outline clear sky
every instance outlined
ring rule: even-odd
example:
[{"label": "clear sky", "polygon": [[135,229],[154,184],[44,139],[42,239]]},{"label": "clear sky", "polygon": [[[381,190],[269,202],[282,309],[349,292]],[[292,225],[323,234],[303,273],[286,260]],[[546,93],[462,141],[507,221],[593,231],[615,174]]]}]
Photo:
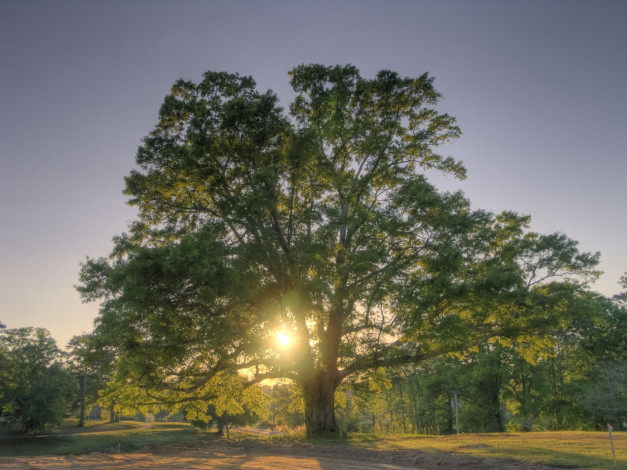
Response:
[{"label": "clear sky", "polygon": [[367,77],[384,68],[414,77],[428,71],[445,98],[438,108],[457,117],[464,136],[445,150],[466,164],[469,179],[461,183],[443,176],[435,181],[444,189],[462,188],[477,209],[512,210],[532,216],[532,229],[544,233],[560,231],[579,241],[581,250],[601,251],[604,274],[593,288],[608,296],[619,292],[618,277],[627,270],[627,87],[627,1],[621,0],[449,0],[305,0],[173,1],[145,0],[69,1],[0,0],[0,320],[9,327],[38,326],[47,328],[63,347],[72,335],[90,331],[99,306],[82,303],[75,290],[81,259],[107,255],[112,247],[111,237],[124,231],[135,214],[122,196],[123,178],[133,167],[137,145],[156,123],[158,107],[173,82],[180,77],[199,81],[204,70],[223,70],[254,76],[261,90],[274,89],[287,107],[291,94],[286,71],[301,63],[354,64]]}]

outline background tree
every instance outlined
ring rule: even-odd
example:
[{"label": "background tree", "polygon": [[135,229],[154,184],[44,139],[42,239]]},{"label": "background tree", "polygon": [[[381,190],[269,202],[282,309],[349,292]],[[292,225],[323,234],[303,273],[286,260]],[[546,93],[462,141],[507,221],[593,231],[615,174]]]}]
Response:
[{"label": "background tree", "polygon": [[[234,74],[207,72],[200,84],[179,80],[160,108],[159,122],[137,151],[138,168],[126,178],[126,193],[139,211],[139,220],[117,239],[111,259],[87,260],[81,272],[83,298],[104,301],[95,333],[118,349],[118,375],[165,401],[216,400],[216,376],[246,369],[248,385],[270,378],[289,378],[301,386],[308,433],[336,433],[334,393],[341,382],[376,368],[413,363],[484,342],[491,337],[541,329],[546,325],[533,308],[550,301],[556,288],[538,288],[556,275],[589,272],[597,258],[577,252],[575,243],[563,236],[542,237],[524,233],[528,220],[513,214],[494,215],[472,209],[461,193],[441,193],[426,180],[425,171],[443,171],[461,179],[466,174],[461,162],[440,156],[434,149],[461,134],[453,118],[434,109],[439,97],[431,77],[406,78],[384,70],[368,81],[353,66],[298,66],[289,73],[296,97],[286,117],[272,92],[258,93],[252,78]],[[277,347],[274,340],[277,329],[293,337],[289,354]],[[527,262],[536,266],[531,281],[522,275]]]},{"label": "background tree", "polygon": [[[610,300],[597,296],[590,296],[588,301],[596,307],[599,314],[580,327],[582,340],[576,358],[581,377],[578,400],[587,411],[592,414],[595,424],[604,429],[607,423],[611,423],[619,430],[627,420],[627,306],[624,292]],[[621,279],[621,285],[627,288],[624,275]]]},{"label": "background tree", "polygon": [[63,363],[63,355],[46,329],[39,328],[6,329],[0,333],[0,351],[3,351],[2,366],[0,370],[0,406],[9,423],[18,425],[20,430],[29,433],[39,433],[61,423],[64,414],[67,410],[69,400],[77,385],[75,379],[66,369]]},{"label": "background tree", "polygon": [[[0,371],[4,370],[7,366],[6,365],[6,361],[8,360],[7,355],[7,346],[4,341],[0,341]],[[0,415],[4,414],[3,413],[3,399],[2,397],[3,393],[3,389],[0,385]],[[7,327],[0,321],[0,338],[2,338],[4,333],[3,330]]]},{"label": "background tree", "polygon": [[[78,395],[72,407],[79,409],[79,426],[83,426],[88,405],[97,405],[101,391],[105,390],[108,381],[112,380],[116,358],[116,353],[112,348],[99,344],[98,338],[93,335],[84,334],[71,337],[66,348],[69,352],[69,358],[72,364],[74,373],[80,386]],[[109,413],[111,423],[116,420],[115,412],[110,408]]]},{"label": "background tree", "polygon": [[295,428],[304,425],[304,415],[303,411],[299,405],[302,401],[302,393],[292,381],[285,383],[276,383],[271,386],[265,386],[264,391],[271,399],[268,406],[269,414],[268,422],[264,424],[273,428]]},{"label": "background tree", "polygon": [[71,357],[74,361],[74,370],[80,384],[79,395],[78,399],[79,403],[79,427],[83,427],[85,420],[86,399],[87,395],[88,371],[85,359],[86,349],[86,339],[84,334],[79,336],[75,336],[69,341],[68,346],[70,350]]},{"label": "background tree", "polygon": [[544,310],[543,315],[551,315],[558,321],[542,335],[520,335],[514,338],[498,338],[467,352],[431,360],[415,366],[387,370],[390,380],[399,375],[404,378],[394,384],[388,403],[402,403],[403,407],[391,407],[391,421],[399,421],[410,415],[420,433],[444,433],[452,431],[451,391],[457,391],[462,402],[460,413],[462,428],[465,432],[481,432],[507,429],[516,431],[603,428],[610,422],[618,429],[625,420],[625,350],[627,332],[626,313],[615,301],[585,290],[569,288],[552,307]]},{"label": "background tree", "polygon": [[624,307],[627,307],[627,273],[625,273],[620,279],[619,283],[624,290],[620,293],[614,296],[613,298],[615,302]]}]

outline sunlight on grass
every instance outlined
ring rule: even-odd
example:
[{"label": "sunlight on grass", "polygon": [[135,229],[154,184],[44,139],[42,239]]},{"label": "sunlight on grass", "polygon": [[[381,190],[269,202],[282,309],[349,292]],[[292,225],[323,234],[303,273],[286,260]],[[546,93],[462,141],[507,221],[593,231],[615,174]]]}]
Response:
[{"label": "sunlight on grass", "polygon": [[369,435],[351,435],[349,439],[352,445],[384,450],[405,449],[414,449],[426,452],[448,452],[471,455],[483,458],[510,459],[548,465],[602,469],[607,468],[627,468],[627,434],[615,434],[615,446],[617,450],[617,467],[613,465],[609,435],[603,432],[558,432],[483,434],[465,434],[446,436],[401,435],[397,436]]}]

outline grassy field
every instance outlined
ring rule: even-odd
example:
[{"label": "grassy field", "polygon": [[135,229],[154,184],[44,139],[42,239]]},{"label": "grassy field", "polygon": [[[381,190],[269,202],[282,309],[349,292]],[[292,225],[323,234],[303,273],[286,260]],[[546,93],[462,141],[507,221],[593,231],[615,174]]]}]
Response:
[{"label": "grassy field", "polygon": [[136,450],[147,445],[170,444],[200,439],[217,438],[214,434],[200,433],[188,423],[155,423],[149,424],[131,421],[124,421],[117,423],[111,423],[99,421],[88,421],[85,428],[79,428],[74,421],[67,420],[64,425],[56,429],[50,434],[32,437],[16,434],[0,434],[0,457],[75,454],[80,454],[92,452],[124,452]]},{"label": "grassy field", "polygon": [[614,442],[617,464],[614,466],[608,432],[561,432],[512,433],[494,434],[465,434],[446,436],[382,436],[378,438],[371,435],[357,435],[348,437],[351,445],[390,450],[395,449],[417,449],[428,452],[446,452],[466,454],[484,458],[514,459],[533,463],[563,467],[578,467],[600,469],[620,468],[627,469],[627,433],[614,433]]},{"label": "grassy field", "polygon": [[[538,432],[533,433],[477,434],[465,434],[445,436],[351,434],[348,438],[337,441],[316,440],[311,442],[315,445],[338,445],[380,450],[413,449],[425,452],[443,452],[457,454],[465,454],[488,459],[514,459],[533,463],[563,467],[575,467],[597,469],[627,468],[627,433],[616,433],[614,442],[618,465],[613,464],[609,435],[605,432]],[[75,454],[94,452],[106,452],[113,453],[133,451],[147,445],[170,444],[203,439],[220,439],[214,434],[199,432],[186,423],[154,423],[148,426],[144,423],[126,421],[118,423],[90,422],[86,428],[78,428],[75,423],[69,422],[51,434],[32,438],[18,435],[0,435],[0,457]],[[272,437],[282,440],[303,440],[304,436]],[[234,430],[232,436],[235,440],[247,437]]]}]

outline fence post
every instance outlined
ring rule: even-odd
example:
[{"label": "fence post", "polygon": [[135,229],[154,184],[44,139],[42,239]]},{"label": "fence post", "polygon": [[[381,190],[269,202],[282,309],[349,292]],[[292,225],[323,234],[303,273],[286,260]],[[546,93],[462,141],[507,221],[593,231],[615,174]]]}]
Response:
[{"label": "fence post", "polygon": [[613,440],[613,427],[608,422],[608,428],[610,439],[612,451],[613,459],[614,466],[616,466],[616,458],[614,445]]}]

